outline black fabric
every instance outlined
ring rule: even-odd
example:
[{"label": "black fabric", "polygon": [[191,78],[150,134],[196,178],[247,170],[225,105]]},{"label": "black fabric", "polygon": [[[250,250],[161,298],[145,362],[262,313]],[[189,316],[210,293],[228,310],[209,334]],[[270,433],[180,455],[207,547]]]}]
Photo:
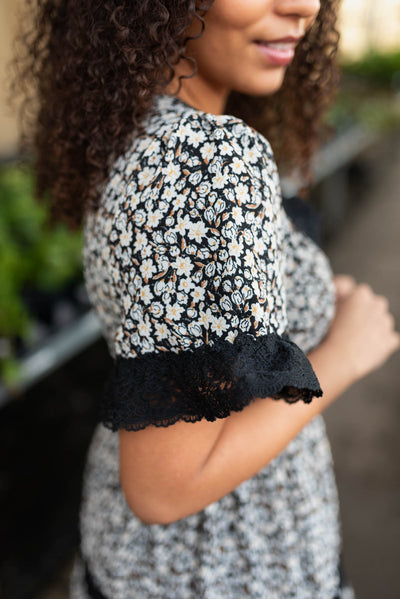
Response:
[{"label": "black fabric", "polygon": [[342,550],[340,554],[338,568],[340,580],[340,583],[339,594],[335,595],[336,596],[332,599],[341,599],[343,590],[350,587],[353,590],[352,586],[348,577],[347,574],[344,563],[343,550]]},{"label": "black fabric", "polygon": [[84,566],[85,578],[85,582],[87,590],[87,593],[91,599],[109,599],[97,586],[93,579],[87,564],[83,559]]},{"label": "black fabric", "polygon": [[292,220],[297,229],[303,232],[315,242],[320,248],[322,245],[322,239],[323,235],[322,230],[322,220],[319,213],[312,204],[298,196],[294,196],[290,197],[282,197],[282,204],[288,217]]},{"label": "black fabric", "polygon": [[313,398],[322,396],[320,385],[309,361],[297,345],[291,342],[287,334],[280,336],[273,333],[257,337],[240,332],[233,343],[223,340],[188,351],[151,353],[133,358],[117,357],[102,397],[100,417],[105,426],[115,431],[119,429],[138,430],[152,424],[156,426],[167,426],[179,420],[194,422],[204,418],[210,421],[226,417],[233,411],[240,411],[252,400],[258,397],[270,397],[291,403],[301,400],[309,404]]}]

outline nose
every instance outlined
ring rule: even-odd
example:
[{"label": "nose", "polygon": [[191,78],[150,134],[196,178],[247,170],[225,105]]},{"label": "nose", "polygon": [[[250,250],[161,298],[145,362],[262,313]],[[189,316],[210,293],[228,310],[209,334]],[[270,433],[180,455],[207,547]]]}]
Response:
[{"label": "nose", "polygon": [[289,16],[306,19],[311,19],[316,17],[320,9],[321,5],[320,0],[277,0],[276,5],[276,11],[283,16]]}]

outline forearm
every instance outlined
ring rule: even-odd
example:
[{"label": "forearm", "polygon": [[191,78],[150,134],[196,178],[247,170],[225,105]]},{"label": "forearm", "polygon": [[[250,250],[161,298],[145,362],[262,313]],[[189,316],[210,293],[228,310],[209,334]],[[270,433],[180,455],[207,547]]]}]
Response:
[{"label": "forearm", "polygon": [[269,398],[258,398],[242,411],[233,413],[225,420],[218,437],[202,466],[191,479],[191,483],[186,492],[175,499],[172,519],[178,519],[198,511],[232,491],[240,484],[253,476],[275,458],[308,423],[325,409],[353,382],[345,364],[344,365],[337,348],[328,343],[324,343],[308,355],[324,392],[323,397],[313,399],[309,405],[301,401],[293,404]]}]

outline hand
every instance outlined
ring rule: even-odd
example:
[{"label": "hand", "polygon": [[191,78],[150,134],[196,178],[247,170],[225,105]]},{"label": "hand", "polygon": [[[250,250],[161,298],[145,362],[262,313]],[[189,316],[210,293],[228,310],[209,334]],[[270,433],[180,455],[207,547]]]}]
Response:
[{"label": "hand", "polygon": [[395,330],[394,319],[389,309],[388,301],[384,296],[375,294],[368,284],[357,284],[353,278],[347,275],[337,275],[334,279],[337,291],[336,314],[327,336],[327,341],[334,344],[351,371],[351,376],[355,381],[381,366],[400,346],[400,335]]}]

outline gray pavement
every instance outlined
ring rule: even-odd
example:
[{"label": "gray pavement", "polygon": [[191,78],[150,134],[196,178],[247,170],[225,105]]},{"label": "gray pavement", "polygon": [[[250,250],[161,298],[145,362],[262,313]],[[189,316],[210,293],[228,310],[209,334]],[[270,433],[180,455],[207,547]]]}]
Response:
[{"label": "gray pavement", "polygon": [[[385,365],[354,385],[325,411],[325,418],[331,443],[340,498],[343,529],[345,562],[357,594],[357,599],[400,599],[400,352],[396,352]],[[400,321],[400,134],[369,154],[369,166],[372,170],[372,182],[368,190],[350,213],[339,235],[326,249],[335,273],[351,273],[358,281],[368,283],[378,293],[388,298],[399,331]]]}]

